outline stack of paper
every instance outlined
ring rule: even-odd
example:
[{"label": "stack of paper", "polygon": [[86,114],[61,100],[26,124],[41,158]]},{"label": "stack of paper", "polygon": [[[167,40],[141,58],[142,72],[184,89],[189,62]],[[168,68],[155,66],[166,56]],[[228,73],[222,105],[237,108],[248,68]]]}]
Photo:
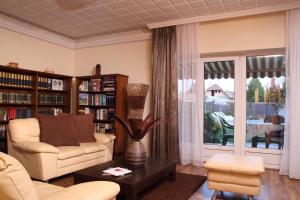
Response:
[{"label": "stack of paper", "polygon": [[114,167],[116,168],[112,168],[105,170],[103,170],[104,173],[113,175],[114,176],[122,176],[132,172],[133,171],[124,168],[118,167]]}]

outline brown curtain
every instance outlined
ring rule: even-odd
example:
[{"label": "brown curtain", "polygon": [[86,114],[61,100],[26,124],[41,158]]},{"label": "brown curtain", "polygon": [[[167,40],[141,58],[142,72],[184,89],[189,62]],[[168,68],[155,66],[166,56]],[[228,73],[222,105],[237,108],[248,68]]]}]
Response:
[{"label": "brown curtain", "polygon": [[176,49],[176,27],[174,26],[169,27],[154,29],[153,33],[152,66],[152,112],[155,118],[160,117],[165,118],[167,122],[154,129],[152,133],[151,150],[151,157],[158,159],[166,159],[179,160],[178,123],[178,104],[177,81]]}]

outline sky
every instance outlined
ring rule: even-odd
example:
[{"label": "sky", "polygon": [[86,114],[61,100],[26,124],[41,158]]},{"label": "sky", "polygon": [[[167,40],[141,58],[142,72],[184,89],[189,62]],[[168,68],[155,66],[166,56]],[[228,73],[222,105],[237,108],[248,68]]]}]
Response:
[{"label": "sky", "polygon": [[[234,92],[234,79],[230,78],[226,79],[223,78],[219,79],[209,79],[205,80],[205,89],[206,89],[212,85],[214,84],[218,84],[224,91],[229,91]],[[271,78],[267,77],[263,78],[258,78],[264,88],[267,86],[268,87],[269,87],[271,82]],[[282,88],[282,85],[285,79],[286,78],[282,76],[280,77],[275,79],[275,83],[276,85],[280,85]],[[251,80],[251,78],[248,78],[247,81],[247,85]]]}]

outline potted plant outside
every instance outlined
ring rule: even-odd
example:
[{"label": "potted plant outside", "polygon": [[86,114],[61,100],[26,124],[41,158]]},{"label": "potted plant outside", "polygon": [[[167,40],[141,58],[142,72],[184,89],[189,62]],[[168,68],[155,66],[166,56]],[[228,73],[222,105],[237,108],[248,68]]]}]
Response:
[{"label": "potted plant outside", "polygon": [[285,97],[283,88],[277,87],[272,87],[274,88],[270,88],[268,92],[269,93],[269,97],[267,100],[267,102],[271,104],[273,109],[275,113],[275,115],[271,116],[272,123],[275,124],[280,124],[281,122],[281,118],[283,118],[279,115],[279,111],[283,108],[284,108],[285,104]]}]

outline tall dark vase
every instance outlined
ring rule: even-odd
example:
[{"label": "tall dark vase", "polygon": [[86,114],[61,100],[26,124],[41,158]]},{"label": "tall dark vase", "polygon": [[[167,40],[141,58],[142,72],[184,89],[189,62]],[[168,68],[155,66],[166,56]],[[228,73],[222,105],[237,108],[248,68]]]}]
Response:
[{"label": "tall dark vase", "polygon": [[146,149],[144,145],[141,140],[146,134],[148,132],[153,128],[159,125],[163,121],[159,118],[153,120],[153,115],[149,114],[143,119],[144,108],[146,97],[149,87],[148,85],[137,83],[132,83],[127,85],[127,97],[128,111],[127,120],[123,119],[117,115],[116,117],[117,121],[126,129],[132,141],[128,145],[125,154],[125,160],[128,165],[135,166],[143,166],[145,162],[146,158]]},{"label": "tall dark vase", "polygon": [[[128,115],[128,120],[132,129],[133,132],[137,133],[141,130],[140,129],[142,123],[142,119],[144,110],[145,102],[149,87],[148,85],[137,83],[132,83],[127,85],[127,93]],[[146,150],[144,145],[141,141],[140,139],[132,139],[127,148],[125,154],[125,159],[129,165],[135,166],[139,166],[143,165],[146,159]]]},{"label": "tall dark vase", "polygon": [[136,167],[139,166],[144,165],[146,158],[146,150],[144,144],[139,140],[132,140],[127,147],[125,154],[125,159],[129,165],[136,166]]}]

